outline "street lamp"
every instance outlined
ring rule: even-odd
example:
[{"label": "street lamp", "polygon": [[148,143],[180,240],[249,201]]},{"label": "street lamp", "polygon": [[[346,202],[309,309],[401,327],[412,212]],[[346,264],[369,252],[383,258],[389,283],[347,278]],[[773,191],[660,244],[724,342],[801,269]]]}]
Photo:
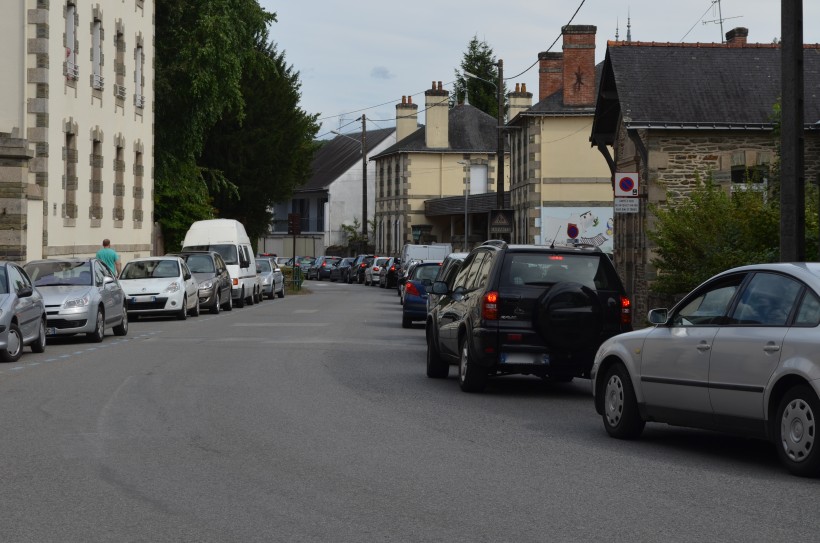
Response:
[{"label": "street lamp", "polygon": [[496,88],[498,105],[497,122],[497,193],[496,208],[500,210],[504,208],[504,140],[503,136],[504,122],[503,76],[503,60],[499,59],[496,64],[498,68],[498,80],[497,84],[467,71],[462,72],[465,76],[483,81],[491,84]]},{"label": "street lamp", "polygon": [[[362,123],[361,144],[362,166],[362,235],[363,241],[366,245],[367,237],[367,169],[366,146],[366,117],[363,113],[361,119]],[[356,139],[331,129],[332,133],[358,142]]]}]

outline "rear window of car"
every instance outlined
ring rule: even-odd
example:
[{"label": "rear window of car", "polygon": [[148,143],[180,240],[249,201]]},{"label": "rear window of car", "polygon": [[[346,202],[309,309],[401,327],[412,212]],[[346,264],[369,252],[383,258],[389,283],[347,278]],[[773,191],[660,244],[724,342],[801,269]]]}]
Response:
[{"label": "rear window of car", "polygon": [[613,267],[604,262],[605,255],[593,254],[588,255],[560,254],[541,252],[533,253],[507,253],[501,273],[500,286],[541,286],[550,285],[561,282],[576,282],[596,290],[618,290],[620,285]]},{"label": "rear window of car", "polygon": [[189,269],[193,273],[215,273],[215,267],[212,259],[210,255],[189,255],[185,259]]},{"label": "rear window of car", "polygon": [[436,278],[440,268],[440,265],[436,264],[429,265],[425,265],[421,264],[414,268],[413,273],[412,279],[415,280],[423,281],[427,280],[432,281]]},{"label": "rear window of car", "polygon": [[376,259],[373,265],[376,266],[384,266],[389,260],[389,258],[378,258],[380,259]]}]

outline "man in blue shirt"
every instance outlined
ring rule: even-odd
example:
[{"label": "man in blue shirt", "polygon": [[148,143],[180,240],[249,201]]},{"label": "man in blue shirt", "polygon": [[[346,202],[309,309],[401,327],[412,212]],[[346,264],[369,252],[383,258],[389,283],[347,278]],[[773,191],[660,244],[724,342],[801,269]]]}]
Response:
[{"label": "man in blue shirt", "polygon": [[121,270],[121,264],[119,255],[114,250],[110,248],[110,239],[104,239],[102,243],[103,247],[96,253],[96,258],[103,262],[117,277]]}]

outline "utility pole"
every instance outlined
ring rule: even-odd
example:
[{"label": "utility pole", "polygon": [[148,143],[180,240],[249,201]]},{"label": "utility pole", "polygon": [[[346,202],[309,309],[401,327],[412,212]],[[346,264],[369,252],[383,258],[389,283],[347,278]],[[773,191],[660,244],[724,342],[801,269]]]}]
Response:
[{"label": "utility pole", "polygon": [[496,208],[500,210],[504,208],[504,164],[505,160],[504,145],[504,100],[503,91],[504,87],[503,70],[503,60],[499,59],[497,63],[498,71],[497,98],[498,102],[497,141],[497,195]]},{"label": "utility pole", "polygon": [[782,107],[781,142],[781,207],[780,230],[780,261],[785,262],[805,261],[805,210],[804,127],[803,24],[802,0],[781,0],[781,85]]},{"label": "utility pole", "polygon": [[366,117],[363,113],[361,118],[362,126],[361,140],[362,160],[362,231],[363,243],[367,244],[368,223],[367,196],[367,158],[366,135]]}]

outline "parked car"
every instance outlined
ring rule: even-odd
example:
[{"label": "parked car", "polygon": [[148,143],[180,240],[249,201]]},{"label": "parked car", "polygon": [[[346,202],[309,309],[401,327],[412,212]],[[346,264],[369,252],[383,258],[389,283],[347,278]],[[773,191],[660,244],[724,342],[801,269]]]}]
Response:
[{"label": "parked car", "polygon": [[[404,298],[405,286],[407,279],[412,273],[413,269],[419,264],[423,262],[422,260],[414,259],[407,262],[406,267],[402,271],[398,277],[396,286],[398,295],[400,299],[400,304],[404,305]],[[439,263],[442,261],[436,260],[433,262]]]},{"label": "parked car", "polygon": [[[462,264],[468,253],[464,252],[450,253],[443,261],[440,267],[437,275],[434,281],[442,281],[447,283],[448,287],[452,287],[454,281],[457,274],[460,269]],[[433,293],[428,288],[427,305],[427,312],[431,311],[433,307],[437,305],[440,295]]]},{"label": "parked car", "polygon": [[329,279],[333,282],[338,281],[347,283],[349,280],[351,265],[355,259],[352,257],[346,257],[348,258],[343,258],[334,264],[331,268]]},{"label": "parked car", "polygon": [[596,408],[609,435],[618,438],[638,438],[647,421],[717,430],[773,441],[782,464],[795,475],[820,476],[820,446],[816,447],[820,423],[820,263],[785,263],[746,266],[725,271],[704,282],[671,309],[655,309],[648,313],[652,327],[613,337],[600,346],[592,371],[592,382]]},{"label": "parked car", "polygon": [[307,272],[309,268],[315,259],[315,257],[309,256],[297,256],[288,260],[288,264],[287,265],[294,268],[298,268],[303,277],[303,278],[307,278]]},{"label": "parked car", "polygon": [[258,271],[262,280],[262,294],[272,299],[277,295],[282,299],[285,295],[285,287],[284,276],[280,268],[275,263],[272,258],[257,258],[256,261]]},{"label": "parked car", "polygon": [[310,279],[322,280],[330,277],[330,271],[333,264],[340,261],[342,257],[332,256],[318,256],[309,267],[307,278]]},{"label": "parked car", "polygon": [[222,309],[230,312],[233,308],[233,299],[231,295],[232,281],[226,264],[219,253],[215,251],[191,251],[187,252],[175,253],[168,256],[178,256],[184,260],[199,285],[198,296],[201,309],[207,309],[214,314],[219,314]]},{"label": "parked car", "polygon": [[42,295],[47,314],[46,334],[52,336],[85,333],[88,339],[94,342],[102,342],[106,328],[112,328],[115,335],[124,336],[128,332],[128,320],[123,289],[108,267],[101,261],[95,258],[85,259],[36,260],[25,264],[24,269]]},{"label": "parked car", "polygon": [[553,246],[513,245],[493,240],[476,247],[465,259],[452,286],[440,280],[433,284],[432,291],[440,296],[436,312],[431,312],[426,324],[427,350],[427,375],[434,378],[447,377],[450,364],[459,364],[459,384],[463,391],[482,391],[491,375],[529,374],[557,381],[568,381],[578,376],[588,376],[598,347],[608,338],[631,329],[631,303],[610,259],[597,248],[582,246]]},{"label": "parked car", "polygon": [[359,254],[351,265],[350,275],[348,279],[348,283],[356,282],[360,284],[364,283],[364,277],[366,269],[369,267],[375,257],[374,255],[364,254]]},{"label": "parked car", "polygon": [[409,328],[414,321],[425,321],[427,314],[427,288],[432,285],[442,265],[442,262],[426,262],[415,267],[411,275],[406,278],[405,286],[404,303],[402,309],[402,327]]},{"label": "parked car", "polygon": [[381,269],[379,273],[379,288],[391,288],[397,285],[397,275],[401,267],[401,260],[397,257],[391,257],[388,261]]},{"label": "parked car", "polygon": [[33,352],[40,353],[45,352],[46,342],[46,311],[42,295],[33,285],[31,280],[25,271],[14,263],[0,261],[0,360],[7,362],[17,361],[21,357],[24,346],[30,346]]},{"label": "parked car", "polygon": [[183,260],[176,256],[165,256],[163,257],[147,257],[131,260],[123,267],[119,280],[127,298],[127,309],[130,315],[137,317],[144,315],[174,315],[181,320],[185,320],[188,315],[198,316],[200,311],[197,281]]},{"label": "parked car", "polygon": [[382,266],[383,266],[388,262],[389,258],[385,257],[378,257],[373,259],[372,263],[365,269],[364,278],[364,284],[367,286],[375,286],[378,282],[378,277]]}]

